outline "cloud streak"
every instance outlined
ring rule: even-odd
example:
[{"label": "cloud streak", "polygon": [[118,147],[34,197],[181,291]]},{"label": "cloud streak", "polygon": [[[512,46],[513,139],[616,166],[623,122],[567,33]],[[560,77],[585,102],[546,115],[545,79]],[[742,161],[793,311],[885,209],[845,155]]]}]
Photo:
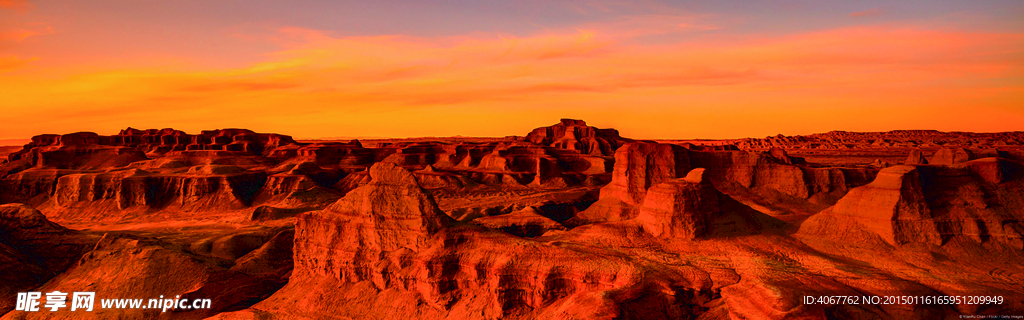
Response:
[{"label": "cloud streak", "polygon": [[53,27],[47,26],[44,28],[40,27],[32,28],[15,28],[8,30],[0,30],[0,46],[5,42],[14,42],[21,41],[27,38],[35,36],[53,34],[54,32]]}]

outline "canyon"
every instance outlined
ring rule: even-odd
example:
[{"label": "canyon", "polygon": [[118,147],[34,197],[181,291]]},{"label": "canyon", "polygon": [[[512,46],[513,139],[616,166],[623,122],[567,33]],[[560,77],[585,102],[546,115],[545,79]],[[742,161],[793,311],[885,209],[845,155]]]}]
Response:
[{"label": "canyon", "polygon": [[[832,132],[805,136],[715,140],[646,140],[623,137],[614,129],[591,127],[581,120],[565,119],[519,136],[496,138],[455,137],[313,141],[241,129],[220,129],[191,134],[171,129],[126,129],[110,137],[89,132],[38,135],[21,148],[6,148],[0,173],[0,319],[208,319],[928,319],[1024,313],[1024,132],[978,133],[908,130],[884,132]],[[98,298],[155,298],[159,296],[213,300],[212,308],[191,310],[99,309],[92,312],[14,311],[17,292],[95,291]],[[806,296],[1001,296],[1003,303],[899,304],[808,302]]]}]

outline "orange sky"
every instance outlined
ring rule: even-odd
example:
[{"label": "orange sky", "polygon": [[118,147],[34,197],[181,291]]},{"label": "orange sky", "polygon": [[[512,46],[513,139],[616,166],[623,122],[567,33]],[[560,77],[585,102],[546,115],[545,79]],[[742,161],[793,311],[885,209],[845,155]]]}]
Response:
[{"label": "orange sky", "polygon": [[[766,31],[732,26],[747,18],[680,12],[671,14],[635,13],[516,32],[461,30],[434,33],[349,33],[274,22],[258,22],[257,33],[246,23],[210,30],[208,34],[183,33],[164,35],[174,49],[89,40],[90,34],[76,34],[73,21],[27,1],[0,0],[0,37],[0,139],[26,138],[36,134],[87,131],[110,134],[126,127],[147,128],[171,127],[189,132],[215,128],[238,127],[288,134],[301,138],[353,136],[515,136],[565,117],[585,119],[592,125],[617,128],[625,136],[635,138],[727,138],[806,134],[833,130],[878,131],[897,129],[934,129],[952,131],[1024,131],[1024,30],[976,27],[939,20],[898,19],[870,20],[884,10],[870,7],[833,17],[852,20],[838,25]],[[134,31],[110,26],[96,30],[132,39]],[[209,51],[238,53],[213,56]]]}]

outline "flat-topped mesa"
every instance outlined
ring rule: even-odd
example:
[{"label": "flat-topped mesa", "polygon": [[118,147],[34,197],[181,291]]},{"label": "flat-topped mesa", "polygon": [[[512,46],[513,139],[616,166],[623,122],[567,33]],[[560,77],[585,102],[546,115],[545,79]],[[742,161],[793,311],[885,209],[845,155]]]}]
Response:
[{"label": "flat-topped mesa", "polygon": [[174,174],[161,174],[135,168],[105,172],[90,172],[66,174],[57,178],[51,199],[45,208],[48,214],[67,220],[115,221],[131,217],[142,217],[146,211],[157,209],[190,212],[209,212],[241,209],[251,205],[257,193],[266,183],[266,174],[258,171],[247,171],[235,166],[221,165],[202,165],[189,167]]},{"label": "flat-topped mesa", "polygon": [[393,268],[402,268],[385,263],[385,256],[416,252],[424,247],[429,236],[454,221],[441,211],[433,198],[420,187],[412,173],[392,163],[375,163],[369,170],[371,183],[352,190],[344,197],[322,211],[315,211],[300,215],[296,223],[295,254],[295,269],[298,276],[332,276],[343,282],[357,282],[371,279],[380,285],[389,282]]},{"label": "flat-topped mesa", "polygon": [[589,126],[582,120],[568,119],[561,119],[560,123],[547,127],[536,128],[525,137],[526,141],[538,144],[569,150],[575,150],[583,154],[611,156],[621,146],[633,140],[620,137],[616,129],[601,129]]},{"label": "flat-topped mesa", "polygon": [[319,142],[306,145],[301,145],[295,144],[278,147],[269,153],[268,157],[275,159],[282,160],[293,158],[301,158],[322,166],[334,166],[339,165],[343,167],[363,167],[373,163],[377,156],[374,149],[364,148],[358,140],[353,140],[349,142]]},{"label": "flat-topped mesa", "polygon": [[245,129],[228,129],[206,130],[197,135],[191,135],[181,131],[170,129],[160,129],[138,130],[130,128],[122,131],[118,136],[111,136],[120,140],[121,144],[138,146],[146,152],[156,152],[161,153],[171,151],[202,150],[244,151],[256,154],[264,154],[277,147],[293,144],[297,144],[290,136],[275,134],[258,133]]},{"label": "flat-topped mesa", "polygon": [[110,136],[101,136],[91,132],[80,132],[62,135],[49,134],[36,136],[20,150],[7,155],[8,161],[0,171],[0,178],[5,173],[11,173],[34,167],[44,167],[56,169],[87,169],[94,170],[127,165],[132,162],[148,159],[144,153],[129,146],[121,146],[110,143]]},{"label": "flat-topped mesa", "polygon": [[46,151],[55,151],[61,147],[87,147],[99,149],[104,146],[123,147],[129,147],[145,153],[164,153],[172,151],[203,150],[242,151],[259,155],[267,153],[275,148],[282,146],[297,144],[290,136],[276,134],[256,133],[250,130],[242,129],[223,129],[202,131],[201,135],[193,135],[177,130],[167,128],[142,130],[132,128],[128,128],[120,131],[117,135],[105,136],[90,132],[81,132],[61,135],[47,134],[34,136],[31,143],[25,145],[23,149],[8,155],[8,160],[13,161],[29,157],[38,159],[39,148],[47,147]]}]

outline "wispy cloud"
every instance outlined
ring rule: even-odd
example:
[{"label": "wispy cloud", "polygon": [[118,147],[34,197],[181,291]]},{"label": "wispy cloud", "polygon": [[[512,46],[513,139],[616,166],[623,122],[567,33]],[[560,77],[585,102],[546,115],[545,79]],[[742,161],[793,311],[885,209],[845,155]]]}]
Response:
[{"label": "wispy cloud", "polygon": [[[0,49],[4,49],[11,48],[27,38],[40,35],[52,34],[54,30],[50,27],[29,26],[26,28],[17,28],[4,29],[0,28]],[[7,72],[23,68],[30,62],[37,60],[39,59],[35,57],[23,57],[12,54],[0,54],[0,73]]]},{"label": "wispy cloud", "polygon": [[49,26],[41,27],[43,26],[37,26],[26,28],[24,27],[5,30],[0,29],[0,46],[5,41],[20,41],[33,36],[53,34],[54,32],[53,28]]},{"label": "wispy cloud", "polygon": [[18,69],[22,67],[29,62],[36,60],[36,58],[20,58],[16,56],[12,55],[0,55],[0,73],[2,73]]}]

